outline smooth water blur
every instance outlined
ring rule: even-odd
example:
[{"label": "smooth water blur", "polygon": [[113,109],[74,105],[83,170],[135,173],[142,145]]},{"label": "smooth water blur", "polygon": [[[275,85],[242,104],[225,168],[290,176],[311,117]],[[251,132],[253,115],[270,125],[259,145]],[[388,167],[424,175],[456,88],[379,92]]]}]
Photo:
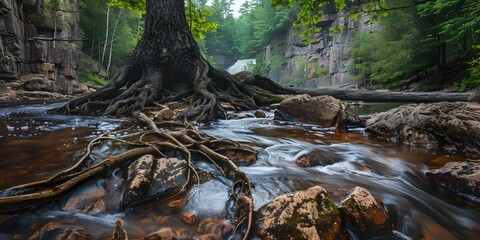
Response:
[{"label": "smooth water blur", "polygon": [[[255,209],[258,209],[282,194],[304,189],[318,184],[324,187],[337,205],[355,185],[364,187],[385,204],[389,213],[396,221],[395,234],[401,239],[476,239],[480,234],[480,209],[428,185],[423,173],[430,168],[437,168],[449,161],[461,161],[466,159],[464,155],[442,150],[419,147],[367,137],[361,128],[339,133],[312,125],[300,124],[293,125],[268,119],[242,119],[238,120],[223,120],[200,126],[201,130],[215,137],[230,139],[248,144],[259,151],[259,160],[255,165],[240,168],[248,175],[253,184]],[[227,218],[228,192],[231,182],[219,175],[211,165],[204,162],[196,162],[196,167],[213,175],[212,179],[172,199],[151,202],[125,209],[120,209],[121,190],[124,186],[123,171],[117,170],[105,179],[92,179],[56,201],[21,213],[0,215],[0,238],[19,234],[26,239],[37,229],[49,222],[81,225],[97,238],[108,236],[112,231],[117,219],[123,219],[130,238],[141,237],[168,226],[176,231],[192,232],[198,236],[201,226],[224,224]],[[46,114],[47,109],[59,106],[59,104],[22,106],[0,109],[0,189],[27,182],[43,179],[72,164],[82,154],[87,143],[99,134],[132,125],[128,121],[109,118],[95,118]],[[87,194],[100,196],[105,202],[106,212],[91,216],[69,208],[72,198]],[[312,151],[317,152],[331,160],[329,165],[306,168],[295,166],[295,158]],[[101,159],[124,150],[120,145],[106,143],[95,150],[94,158]],[[186,213],[195,213],[197,218],[193,226],[183,222],[180,217]]]}]

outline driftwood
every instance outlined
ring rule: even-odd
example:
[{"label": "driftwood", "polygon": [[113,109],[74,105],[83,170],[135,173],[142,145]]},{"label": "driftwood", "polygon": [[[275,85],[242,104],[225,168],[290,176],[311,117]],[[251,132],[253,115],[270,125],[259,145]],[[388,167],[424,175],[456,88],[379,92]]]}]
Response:
[{"label": "driftwood", "polygon": [[308,94],[312,96],[328,95],[341,100],[366,101],[380,101],[403,102],[419,103],[432,102],[440,102],[444,101],[451,102],[467,102],[469,97],[472,93],[468,92],[464,93],[431,92],[401,92],[379,91],[354,90],[346,89],[322,88],[315,89],[295,88],[286,88],[294,93],[292,94]]}]

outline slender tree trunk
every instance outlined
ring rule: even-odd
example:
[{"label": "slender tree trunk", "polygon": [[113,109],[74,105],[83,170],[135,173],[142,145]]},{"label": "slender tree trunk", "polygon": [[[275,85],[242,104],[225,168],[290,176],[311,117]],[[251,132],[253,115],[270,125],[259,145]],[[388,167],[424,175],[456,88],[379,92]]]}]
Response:
[{"label": "slender tree trunk", "polygon": [[140,34],[140,28],[141,20],[141,16],[139,16],[137,25],[136,38],[137,40]]},{"label": "slender tree trunk", "polygon": [[106,72],[107,76],[109,76],[110,68],[111,64],[112,56],[113,45],[115,40],[115,35],[118,24],[121,16],[123,12],[123,9],[121,9],[116,19],[114,27],[112,32],[112,36],[110,44],[109,55],[109,57]]},{"label": "slender tree trunk", "polygon": [[107,11],[106,22],[105,39],[104,45],[103,47],[101,60],[101,64],[105,63],[104,62],[106,51],[108,41],[109,31],[109,19],[110,11],[111,7],[109,6],[108,5]]}]

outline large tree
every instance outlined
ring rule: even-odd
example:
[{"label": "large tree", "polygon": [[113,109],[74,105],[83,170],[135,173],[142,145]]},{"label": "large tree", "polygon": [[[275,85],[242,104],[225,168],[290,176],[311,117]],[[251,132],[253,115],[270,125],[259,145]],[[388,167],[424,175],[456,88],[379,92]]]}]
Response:
[{"label": "large tree", "polygon": [[199,47],[190,30],[186,17],[185,1],[181,0],[146,0],[145,32],[135,48],[126,59],[125,64],[107,85],[90,94],[70,100],[61,110],[66,113],[72,114],[106,115],[128,115],[147,106],[152,105],[154,101],[164,102],[180,100],[186,103],[189,107],[180,115],[186,119],[201,121],[213,119],[223,116],[223,109],[220,102],[230,103],[237,110],[252,109],[256,107],[252,92],[246,86],[239,83],[227,72],[214,68],[202,57]]}]

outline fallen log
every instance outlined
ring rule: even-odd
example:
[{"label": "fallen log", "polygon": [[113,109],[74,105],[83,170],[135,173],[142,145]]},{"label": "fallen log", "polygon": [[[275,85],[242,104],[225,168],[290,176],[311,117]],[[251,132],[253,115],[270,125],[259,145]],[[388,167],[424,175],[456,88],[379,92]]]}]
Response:
[{"label": "fallen log", "polygon": [[322,88],[313,89],[299,88],[294,88],[290,87],[285,89],[291,90],[295,94],[308,94],[312,96],[328,95],[341,100],[366,101],[373,101],[407,102],[414,103],[437,102],[447,101],[448,102],[467,102],[469,97],[473,93],[469,92],[459,93],[437,92],[405,92],[377,91],[358,90],[346,89]]}]

